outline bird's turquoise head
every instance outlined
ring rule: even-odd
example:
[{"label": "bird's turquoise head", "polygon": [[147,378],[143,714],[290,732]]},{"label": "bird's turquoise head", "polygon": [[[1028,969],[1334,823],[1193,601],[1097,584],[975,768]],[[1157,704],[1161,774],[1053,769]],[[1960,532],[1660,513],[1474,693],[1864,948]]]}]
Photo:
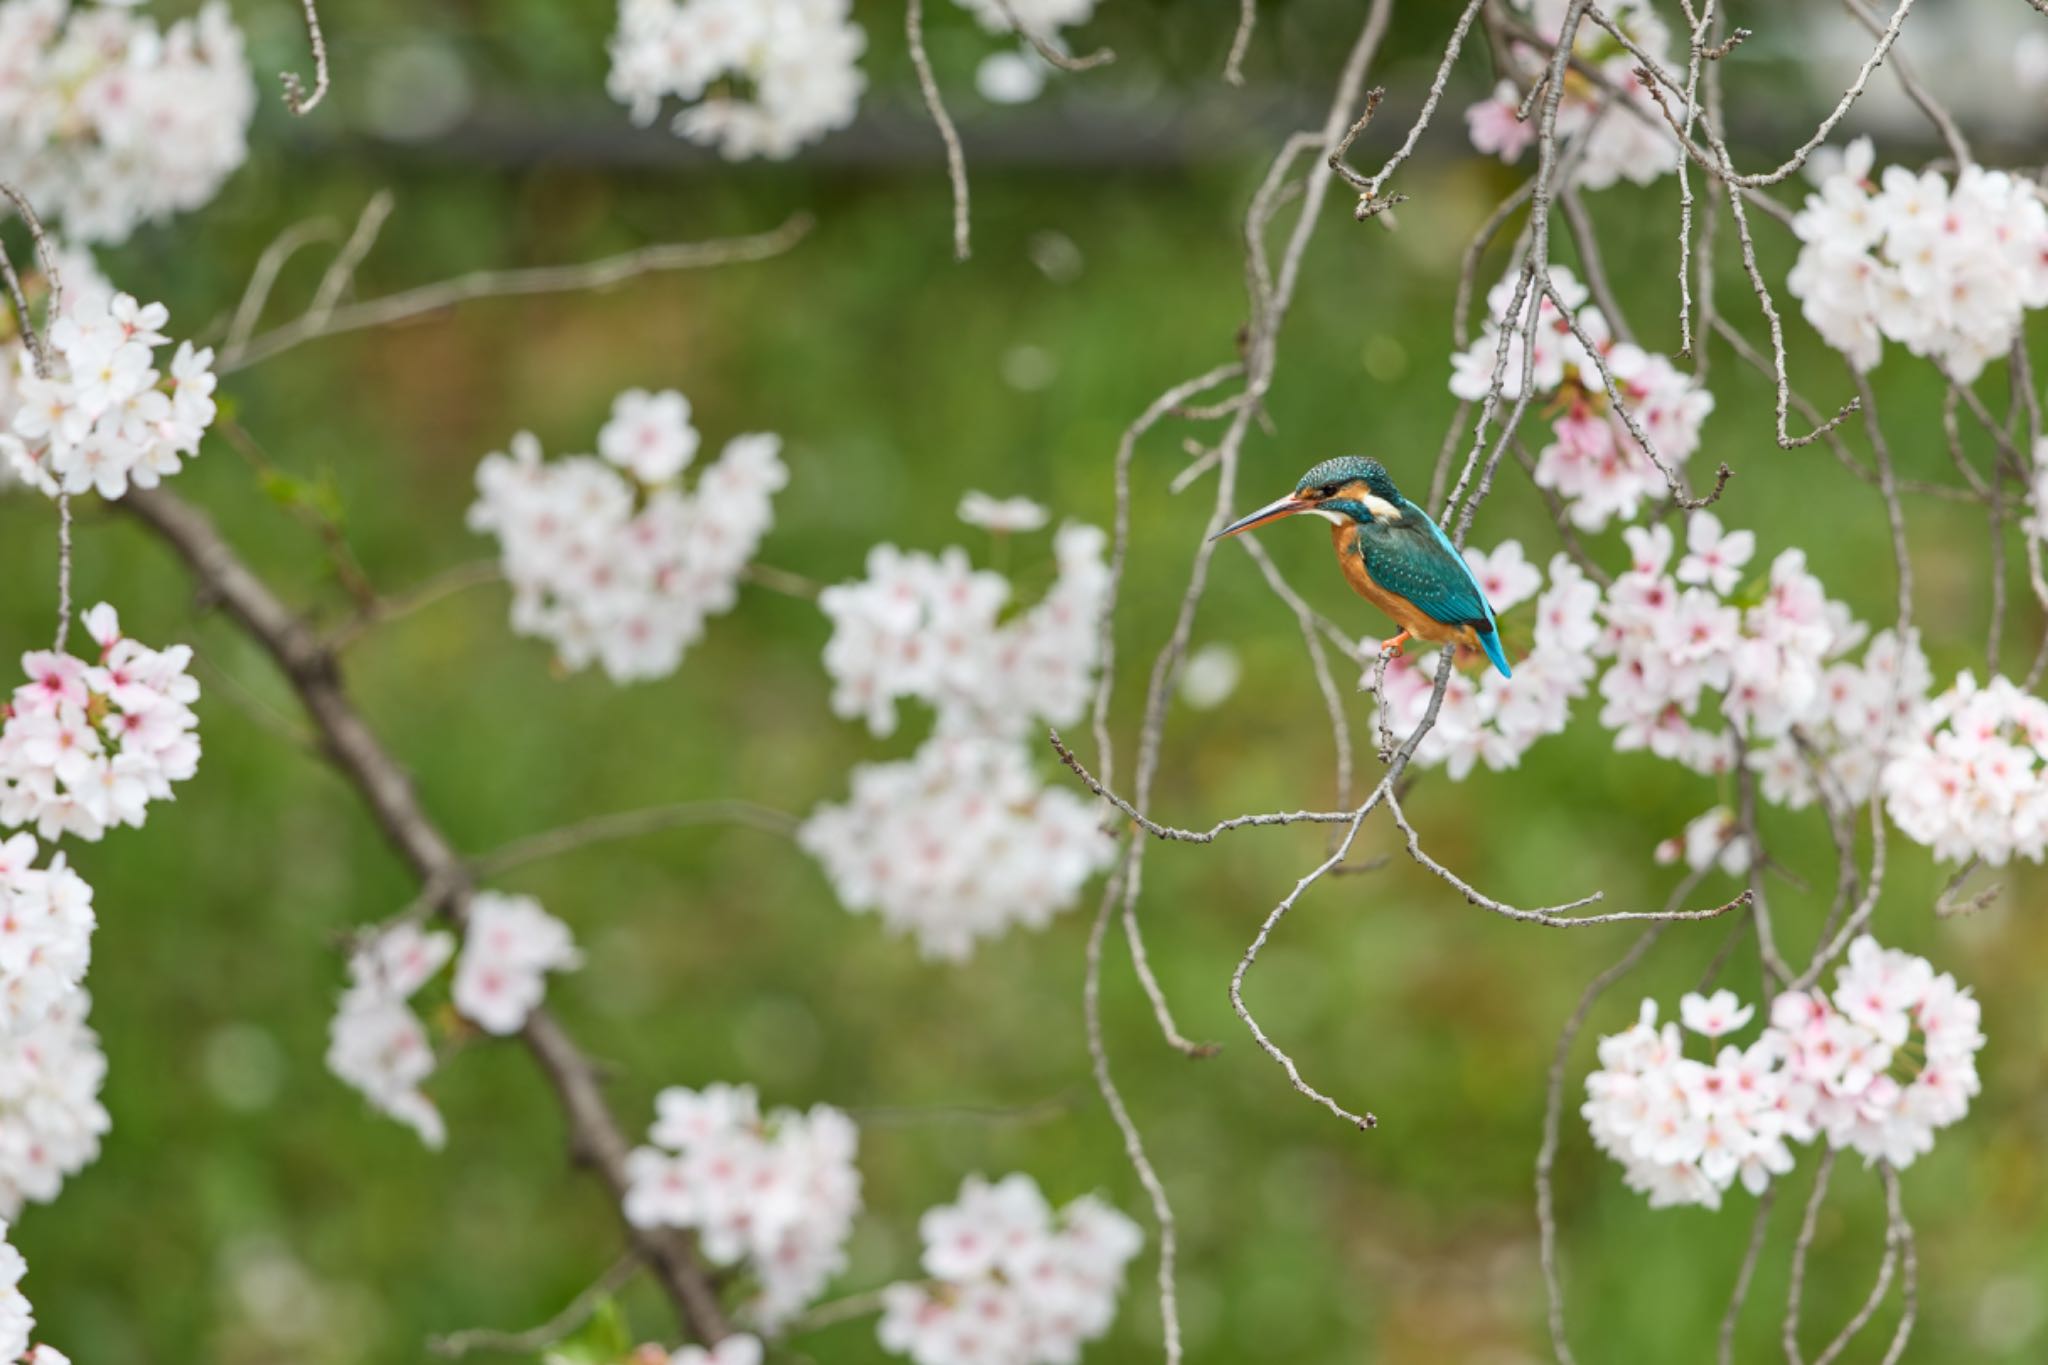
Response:
[{"label": "bird's turquoise head", "polygon": [[1311,512],[1339,525],[1344,523],[1399,522],[1406,514],[1405,500],[1381,463],[1368,457],[1346,456],[1323,461],[1308,470],[1291,493],[1225,527],[1215,538],[1231,536],[1285,517]]}]

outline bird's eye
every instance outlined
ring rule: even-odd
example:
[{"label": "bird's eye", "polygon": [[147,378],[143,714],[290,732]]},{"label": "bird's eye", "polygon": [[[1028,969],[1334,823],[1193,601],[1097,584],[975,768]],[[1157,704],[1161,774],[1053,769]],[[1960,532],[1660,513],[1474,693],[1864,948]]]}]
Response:
[{"label": "bird's eye", "polygon": [[1320,496],[1327,498],[1334,497],[1339,490],[1339,485],[1333,482],[1323,485],[1319,490]]}]

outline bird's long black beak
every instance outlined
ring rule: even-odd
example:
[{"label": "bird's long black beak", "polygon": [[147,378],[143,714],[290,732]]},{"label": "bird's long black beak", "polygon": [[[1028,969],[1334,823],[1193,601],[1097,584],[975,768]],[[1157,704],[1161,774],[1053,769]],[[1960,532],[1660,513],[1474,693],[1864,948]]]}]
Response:
[{"label": "bird's long black beak", "polygon": [[1288,516],[1311,510],[1313,504],[1293,492],[1228,525],[1210,539],[1215,540],[1233,536]]}]

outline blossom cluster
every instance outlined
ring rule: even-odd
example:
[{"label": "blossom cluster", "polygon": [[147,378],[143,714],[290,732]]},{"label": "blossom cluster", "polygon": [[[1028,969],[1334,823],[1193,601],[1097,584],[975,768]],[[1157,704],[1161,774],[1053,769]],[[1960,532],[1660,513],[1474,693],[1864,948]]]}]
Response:
[{"label": "blossom cluster", "polygon": [[[834,625],[824,653],[837,715],[863,717],[878,736],[894,731],[900,699],[924,700],[937,712],[934,733],[909,760],[856,768],[849,802],[817,809],[801,830],[801,843],[819,859],[849,909],[876,911],[891,930],[912,933],[927,956],[964,960],[979,939],[998,936],[1016,923],[1038,928],[1074,901],[1082,884],[1106,863],[1112,850],[1090,804],[1066,788],[1046,788],[1037,776],[1033,742],[1041,725],[1070,723],[1085,709],[1100,654],[1097,631],[1109,581],[1099,529],[1069,523],[1054,534],[1057,579],[1038,603],[1004,620],[1011,584],[998,573],[974,569],[957,546],[937,556],[880,545],[869,553],[867,578],[826,589],[819,604]],[[962,510],[970,519],[1019,527],[1044,519],[1043,509],[972,499]]]},{"label": "blossom cluster", "polygon": [[210,0],[193,16],[162,28],[144,12],[128,5],[72,5],[66,0],[5,0],[0,5],[0,178],[11,183],[70,236],[81,241],[123,241],[137,225],[202,206],[247,156],[246,135],[257,99],[239,33],[223,0]]},{"label": "blossom cluster", "polygon": [[51,1008],[79,988],[88,966],[95,922],[91,887],[69,868],[62,853],[52,853],[45,868],[34,867],[38,851],[35,837],[25,833],[0,841],[0,1037],[15,1035],[46,1021]]},{"label": "blossom cluster", "polygon": [[1126,1267],[1142,1245],[1142,1233],[1131,1219],[1093,1196],[1082,1196],[1056,1213],[1028,1175],[1013,1174],[995,1183],[969,1176],[955,1202],[928,1210],[920,1221],[926,1281],[898,1283],[886,1288],[878,1335],[883,1346],[921,1365],[1068,1365],[1078,1359],[1083,1345],[1103,1335],[1113,1321]]},{"label": "blossom cluster", "polygon": [[629,1185],[622,1202],[626,1218],[635,1226],[695,1229],[706,1257],[720,1266],[744,1266],[756,1288],[747,1308],[750,1320],[769,1331],[799,1312],[845,1264],[844,1245],[861,1205],[859,1174],[854,1162],[859,1132],[844,1112],[821,1104],[806,1112],[782,1107],[763,1115],[753,1087],[712,1084],[699,1091],[670,1087],[656,1097],[657,1118],[649,1130],[650,1146],[637,1147],[627,1158]]},{"label": "blossom cluster", "polygon": [[735,436],[687,494],[679,479],[700,443],[681,394],[620,393],[593,454],[544,461],[538,439],[522,431],[511,440],[509,454],[488,454],[477,468],[478,499],[468,511],[469,527],[499,539],[501,565],[514,591],[511,622],[515,631],[551,641],[565,665],[578,670],[596,661],[615,682],[655,679],[672,673],[703,632],[706,618],[729,610],[737,599],[737,581],[773,519],[772,495],[787,483],[778,437],[761,433]]},{"label": "blossom cluster", "polygon": [[[1575,71],[1567,76],[1558,106],[1556,130],[1572,149],[1565,162],[1574,183],[1597,190],[1623,179],[1645,185],[1676,169],[1681,150],[1637,72],[1640,60],[1589,21],[1578,24],[1572,54],[1581,68],[1597,71],[1611,88],[1620,92],[1622,103]],[[1513,163],[1535,141],[1538,131],[1536,110],[1520,119],[1521,90],[1542,79],[1550,66],[1552,49],[1510,40],[1506,49],[1516,80],[1502,80],[1487,99],[1467,108],[1465,119],[1474,149]],[[1645,54],[1665,64],[1670,44],[1670,31],[1646,0],[1625,0],[1609,8],[1612,19]],[[1570,7],[1568,0],[1511,0],[1537,34],[1554,45]]]},{"label": "blossom cluster", "polygon": [[7,1239],[7,1225],[0,1221],[0,1361],[21,1361],[25,1365],[69,1365],[69,1359],[52,1347],[41,1345],[31,1347],[30,1341],[35,1321],[31,1305],[20,1288],[20,1282],[27,1272],[26,1261]]},{"label": "blossom cluster", "polygon": [[[1740,589],[1743,568],[1755,551],[1751,532],[1727,532],[1710,512],[1695,511],[1686,525],[1687,553],[1672,567],[1676,539],[1667,526],[1627,528],[1632,567],[1617,577],[1602,601],[1603,631],[1595,652],[1612,660],[1600,678],[1601,723],[1614,732],[1617,750],[1644,749],[1708,776],[1730,771],[1737,758],[1736,734],[1743,736],[1763,799],[1798,810],[1821,795],[1823,779],[1844,802],[1861,802],[1875,790],[1887,754],[1925,694],[1931,675],[1916,640],[1885,631],[1868,640],[1859,663],[1849,657],[1868,633],[1841,602],[1831,600],[1796,548],[1779,553],[1761,585],[1745,595]],[[1725,725],[1698,724],[1716,713]]]},{"label": "blossom cluster", "polygon": [[846,907],[857,912],[875,911],[892,932],[912,935],[926,957],[964,961],[980,940],[998,937],[1014,926],[1042,929],[1112,857],[1113,846],[1090,802],[1062,787],[1045,787],[1021,744],[999,740],[936,735],[906,761],[857,766],[847,803],[821,806],[800,829],[801,845],[820,861]]},{"label": "blossom cluster", "polygon": [[[1531,396],[1550,416],[1554,440],[1538,454],[1535,482],[1560,494],[1575,525],[1591,532],[1634,517],[1641,502],[1664,494],[1667,482],[1613,402],[1598,365],[1603,362],[1635,423],[1666,468],[1680,469],[1699,448],[1701,426],[1713,407],[1713,394],[1663,356],[1614,338],[1607,318],[1588,302],[1589,292],[1566,268],[1552,265],[1549,272],[1555,291],[1572,313],[1568,320],[1548,295],[1537,301],[1538,315],[1526,344],[1524,335],[1530,291],[1515,305],[1519,277],[1512,273],[1489,290],[1487,319],[1477,340],[1452,358],[1451,393],[1472,402],[1485,398],[1492,386],[1503,328],[1509,333],[1501,391],[1506,399],[1521,397],[1526,367]],[[1573,320],[1598,352],[1597,362],[1570,326]]]},{"label": "blossom cluster", "polygon": [[[1453,671],[1436,720],[1415,751],[1415,761],[1426,766],[1443,765],[1454,780],[1462,779],[1481,761],[1495,771],[1513,767],[1539,738],[1562,732],[1569,720],[1571,703],[1586,694],[1595,670],[1593,650],[1601,632],[1596,619],[1601,591],[1565,553],[1551,560],[1548,587],[1517,541],[1508,540],[1488,554],[1468,548],[1463,552],[1488,600],[1514,630],[1513,608],[1535,597],[1534,644],[1527,654],[1514,659],[1511,679],[1489,669],[1476,677]],[[1387,711],[1381,718],[1399,741],[1420,725],[1434,692],[1436,654],[1398,655],[1387,668],[1384,687]],[[1377,665],[1368,668],[1364,681],[1369,686]]]},{"label": "blossom cluster", "polygon": [[[965,550],[953,546],[937,556],[881,544],[869,551],[866,579],[827,588],[818,601],[834,628],[825,650],[825,666],[834,683],[832,709],[843,718],[863,717],[876,736],[891,734],[897,724],[896,702],[907,697],[927,702],[937,711],[939,733],[1021,735],[1043,722],[1059,725],[1078,719],[1088,701],[1099,651],[1097,631],[1109,584],[1102,530],[1071,522],[1054,534],[1057,579],[1039,603],[1005,621],[999,619],[1010,598],[1010,583],[997,572],[972,569]],[[983,525],[996,513],[971,499],[962,510]],[[1022,525],[1014,499],[1002,513],[1005,525]]]},{"label": "blossom cluster", "polygon": [[365,1096],[374,1108],[412,1127],[429,1147],[437,1149],[445,1143],[446,1129],[439,1111],[419,1087],[435,1069],[436,1058],[426,1027],[409,1004],[411,997],[444,967],[456,950],[453,935],[402,922],[380,932],[351,954],[348,965],[350,981],[331,1023],[326,1063],[331,1071]]},{"label": "blossom cluster", "polygon": [[1773,1000],[1770,1022],[1746,1049],[1722,1042],[1711,1063],[1684,1056],[1685,1031],[1716,1041],[1745,1027],[1755,1012],[1726,990],[1681,999],[1681,1023],[1657,1025],[1657,1003],[1645,999],[1636,1025],[1599,1043],[1600,1068],[1589,1075],[1584,1114],[1595,1144],[1623,1166],[1628,1186],[1647,1195],[1653,1207],[1694,1204],[1715,1208],[1737,1178],[1754,1194],[1794,1166],[1790,1145],[1825,1139],[1829,1146],[1902,1168],[1931,1149],[1935,1132],[1961,1119],[1979,1087],[1974,1056],[1983,1045],[1978,1004],[1947,972],[1937,975],[1925,959],[1881,947],[1866,934],[1852,943],[1833,992],[1791,991]]},{"label": "blossom cluster", "polygon": [[95,1160],[111,1121],[99,1098],[108,1067],[97,1036],[87,1023],[91,1002],[85,989],[65,992],[33,1023],[0,1036],[0,1218],[13,1218],[25,1201],[47,1203],[56,1197],[64,1180]]},{"label": "blossom cluster", "polygon": [[469,901],[462,947],[452,983],[452,999],[460,1014],[491,1034],[508,1035],[517,1032],[544,997],[546,972],[576,969],[582,962],[567,925],[545,912],[535,898],[479,890]]},{"label": "blossom cluster", "polygon": [[22,658],[29,681],[16,688],[0,722],[0,827],[33,824],[46,841],[67,834],[98,841],[110,826],[141,826],[149,802],[172,798],[172,785],[194,775],[201,752],[192,705],[200,689],[187,670],[192,650],[182,644],[158,652],[122,635],[115,610],[103,602],[84,614],[85,625],[100,649],[97,663],[54,651],[31,651]]},{"label": "blossom cluster", "polygon": [[858,62],[865,48],[865,32],[851,17],[851,0],[620,0],[618,27],[610,42],[609,92],[643,126],[653,122],[670,96],[686,104],[672,119],[673,132],[694,142],[717,147],[728,159],[787,158],[803,145],[851,123],[866,83]]},{"label": "blossom cluster", "polygon": [[374,1107],[414,1128],[430,1148],[443,1145],[446,1130],[438,1111],[420,1088],[437,1066],[428,1028],[411,1006],[412,997],[456,957],[450,995],[455,1010],[478,1029],[500,1036],[516,1033],[545,996],[545,973],[573,969],[582,963],[567,925],[546,913],[534,898],[481,890],[469,897],[459,957],[454,936],[403,920],[377,932],[350,954],[349,980],[331,1024],[327,1065],[337,1076],[364,1094]]},{"label": "blossom cluster", "polygon": [[1794,231],[1804,244],[1788,281],[1809,322],[1860,371],[1876,366],[1887,338],[1932,361],[1959,383],[1974,381],[1990,360],[2008,351],[2019,333],[2024,311],[2048,306],[2048,212],[2038,186],[2023,178],[1972,164],[1962,167],[1952,187],[1940,173],[1889,166],[1873,184],[1874,153],[1868,139],[1853,142],[1794,220]]},{"label": "blossom cluster", "polygon": [[142,304],[129,294],[112,292],[92,273],[75,285],[66,277],[61,310],[48,326],[49,375],[36,374],[26,347],[18,348],[7,405],[7,430],[0,433],[0,450],[15,476],[51,494],[97,491],[105,498],[119,498],[132,485],[148,489],[179,470],[185,457],[198,454],[200,440],[215,418],[213,351],[180,341],[171,357],[167,374],[157,368],[156,350],[168,344],[168,310],[160,303]]},{"label": "blossom cluster", "polygon": [[1910,839],[1933,848],[1938,858],[1959,862],[1974,858],[1998,867],[2017,855],[2039,863],[2048,850],[2048,704],[2000,676],[1981,686],[1966,672],[1916,715],[1883,773],[1883,788],[1890,818]]}]

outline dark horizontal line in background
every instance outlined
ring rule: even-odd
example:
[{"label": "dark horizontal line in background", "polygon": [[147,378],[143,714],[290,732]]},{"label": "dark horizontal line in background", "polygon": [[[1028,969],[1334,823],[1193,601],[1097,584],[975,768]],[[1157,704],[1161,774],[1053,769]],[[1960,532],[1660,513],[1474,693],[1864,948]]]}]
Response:
[{"label": "dark horizontal line in background", "polygon": [[[1151,110],[1135,102],[1072,97],[993,111],[968,91],[956,114],[970,167],[1058,167],[1082,170],[1155,169],[1231,161],[1268,151],[1292,131],[1313,126],[1317,117],[1313,100],[1235,91],[1225,98],[1174,101],[1171,106]],[[508,104],[481,108],[450,131],[417,141],[386,138],[360,126],[333,137],[304,127],[302,145],[316,153],[336,151],[367,140],[386,154],[501,168],[564,163],[606,168],[696,171],[791,164],[753,161],[734,163],[668,132],[666,117],[647,128],[636,127],[614,106],[579,104],[550,119],[529,108]],[[921,107],[869,100],[854,125],[800,151],[792,163],[825,169],[906,168],[938,164],[943,156],[936,132]],[[1811,130],[1788,119],[1739,120],[1733,138],[1739,148],[1790,146]],[[1889,153],[1933,153],[1939,146],[1920,122],[1903,118],[1883,131]],[[1460,108],[1441,109],[1423,141],[1436,149],[1465,139]],[[2014,161],[2041,160],[2038,128],[2013,128]],[[1378,126],[1405,131],[1419,106],[1392,106],[1379,116]],[[1399,140],[1390,132],[1384,145],[1359,148],[1353,161],[1376,164]]]}]

